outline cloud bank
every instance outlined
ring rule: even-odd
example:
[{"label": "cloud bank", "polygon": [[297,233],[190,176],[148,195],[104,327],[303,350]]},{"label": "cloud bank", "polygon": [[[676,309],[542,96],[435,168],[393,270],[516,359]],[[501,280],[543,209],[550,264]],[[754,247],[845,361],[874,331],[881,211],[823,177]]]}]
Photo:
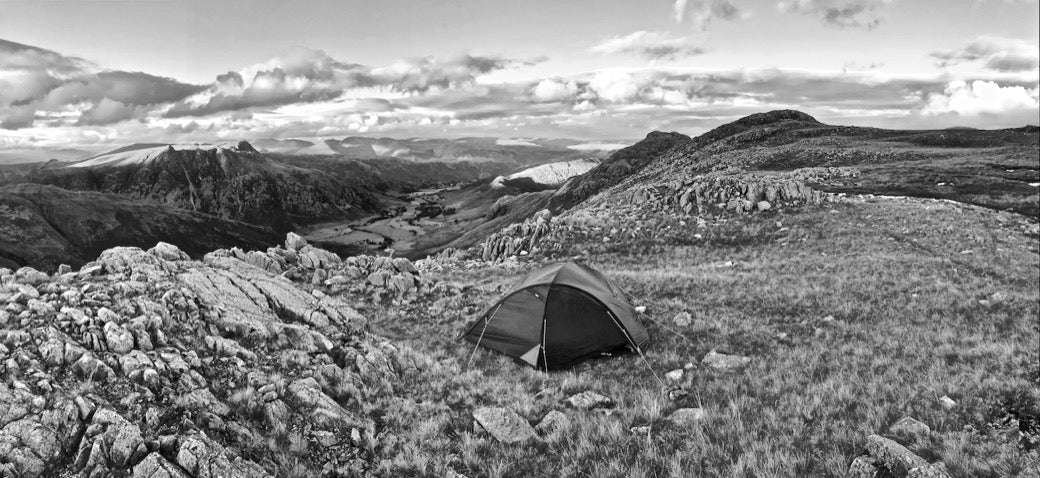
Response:
[{"label": "cloud bank", "polygon": [[605,55],[628,55],[660,61],[642,67],[605,69],[560,76],[521,75],[510,81],[492,81],[499,72],[530,67],[533,61],[468,53],[445,58],[412,58],[377,67],[342,61],[319,50],[295,49],[264,62],[217,75],[209,85],[193,85],[139,72],[102,70],[84,60],[25,45],[0,41],[0,149],[107,145],[134,142],[205,142],[237,140],[336,137],[359,134],[413,137],[501,136],[562,137],[612,141],[637,138],[654,129],[695,133],[748,114],[775,109],[801,109],[825,121],[890,127],[1011,126],[1034,123],[1040,110],[1035,59],[1024,42],[986,37],[933,55],[940,63],[980,65],[974,74],[887,75],[879,71],[817,71],[775,68],[708,69],[681,67],[668,59],[701,54],[689,38],[642,31],[602,41],[591,49]]}]

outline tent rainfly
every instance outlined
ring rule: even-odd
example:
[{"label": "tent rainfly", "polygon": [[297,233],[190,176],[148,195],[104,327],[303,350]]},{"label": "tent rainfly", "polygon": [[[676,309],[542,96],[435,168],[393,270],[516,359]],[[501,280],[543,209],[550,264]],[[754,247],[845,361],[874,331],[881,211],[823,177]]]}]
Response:
[{"label": "tent rainfly", "polygon": [[601,273],[587,266],[571,262],[564,262],[544,266],[529,273],[500,300],[463,332],[462,337],[475,344],[521,360],[536,368],[545,370],[567,368],[585,359],[626,349],[641,354],[650,337],[637,319],[637,313],[619,288]]}]

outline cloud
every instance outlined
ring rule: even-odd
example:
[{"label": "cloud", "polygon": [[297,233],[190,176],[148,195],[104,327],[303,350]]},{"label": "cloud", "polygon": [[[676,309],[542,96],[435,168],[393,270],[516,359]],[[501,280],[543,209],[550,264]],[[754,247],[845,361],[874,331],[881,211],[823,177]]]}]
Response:
[{"label": "cloud", "polygon": [[675,0],[673,6],[676,22],[681,23],[687,20],[696,28],[703,31],[713,19],[728,20],[738,19],[741,15],[741,11],[729,0]]},{"label": "cloud", "polygon": [[532,93],[533,98],[537,101],[547,102],[558,101],[571,98],[578,92],[578,85],[573,81],[569,81],[558,79],[545,79],[538,82],[534,87]]},{"label": "cloud", "polygon": [[391,91],[410,94],[424,93],[432,89],[454,88],[473,83],[478,76],[525,63],[521,61],[496,57],[465,54],[443,59],[429,57],[402,60],[383,68],[371,68],[363,65],[340,62],[321,50],[297,48],[263,63],[245,68],[240,72],[229,72],[218,76],[209,90],[172,106],[163,116],[170,118],[208,115],[251,108],[269,108],[300,103],[311,103],[332,100],[340,97],[350,90],[360,88],[384,88]]},{"label": "cloud", "polygon": [[0,40],[0,129],[15,129],[32,127],[38,118],[74,114],[83,116],[72,120],[88,124],[106,124],[123,120],[146,113],[148,109],[138,107],[165,104],[180,100],[200,91],[205,87],[182,83],[175,80],[139,72],[117,71],[98,71],[94,65],[82,59],[62,55],[52,51],[8,41]]},{"label": "cloud", "polygon": [[939,60],[941,67],[966,62],[980,62],[985,68],[1003,72],[1024,72],[1036,70],[1040,65],[1040,48],[1034,43],[1023,40],[990,36],[980,36],[958,49],[936,52],[930,55]]},{"label": "cloud", "polygon": [[785,0],[778,3],[778,7],[782,12],[797,13],[817,17],[826,24],[842,28],[851,27],[872,29],[884,22],[884,9],[893,0]]},{"label": "cloud", "polygon": [[943,92],[931,95],[921,112],[927,115],[938,115],[951,114],[965,116],[998,115],[1025,113],[1029,115],[1034,122],[1040,106],[1040,86],[1031,89],[1021,86],[1002,86],[992,81],[976,81],[969,83],[960,80],[949,82]]},{"label": "cloud", "polygon": [[640,56],[650,60],[660,60],[671,61],[705,53],[704,49],[697,45],[691,37],[669,38],[667,34],[661,32],[637,31],[630,34],[607,39],[590,48],[591,52],[603,54],[628,54]]}]

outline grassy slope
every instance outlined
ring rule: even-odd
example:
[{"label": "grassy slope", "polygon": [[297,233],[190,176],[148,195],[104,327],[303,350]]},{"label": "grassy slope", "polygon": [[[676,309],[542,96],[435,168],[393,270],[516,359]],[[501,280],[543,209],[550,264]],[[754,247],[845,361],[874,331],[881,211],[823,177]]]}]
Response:
[{"label": "grassy slope", "polygon": [[[682,386],[690,395],[671,402],[636,356],[587,363],[565,373],[542,374],[481,350],[469,371],[461,372],[471,346],[453,339],[472,313],[489,303],[521,273],[495,265],[434,275],[443,282],[464,285],[461,295],[432,307],[368,306],[365,311],[378,331],[432,357],[404,395],[381,405],[385,424],[398,434],[381,469],[386,476],[439,476],[448,468],[473,476],[842,476],[870,433],[882,433],[903,415],[911,415],[933,427],[928,441],[910,447],[930,460],[942,460],[956,477],[1037,476],[1039,453],[1020,448],[1017,435],[999,421],[1009,411],[1040,415],[1038,275],[1040,259],[1036,234],[1015,215],[926,200],[875,199],[861,204],[839,204],[830,209],[791,210],[738,218],[704,228],[674,225],[670,238],[702,233],[705,238],[636,248],[624,241],[570,240],[553,253],[561,257],[589,252],[588,262],[611,276],[649,308],[648,328],[654,341],[646,357],[660,373],[696,362],[711,349],[753,357],[752,365],[740,373],[719,373],[696,366]],[[512,408],[534,423],[572,392],[595,389],[619,401],[614,414],[568,411],[577,420],[543,442],[508,447],[471,431],[472,407],[495,404]],[[700,405],[708,411],[706,420],[687,429],[668,424],[663,419],[673,408]],[[677,335],[662,327],[679,311],[692,312],[694,321]],[[630,433],[629,427],[651,424],[650,437]],[[945,394],[959,404],[947,412],[938,403]],[[828,326],[820,320],[828,314],[838,319]]]}]

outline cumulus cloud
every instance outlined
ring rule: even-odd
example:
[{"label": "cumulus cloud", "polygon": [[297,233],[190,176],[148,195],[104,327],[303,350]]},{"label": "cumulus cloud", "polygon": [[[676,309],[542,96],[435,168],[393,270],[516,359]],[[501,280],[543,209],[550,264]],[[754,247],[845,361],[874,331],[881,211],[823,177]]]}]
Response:
[{"label": "cumulus cloud", "polygon": [[729,0],[675,0],[673,8],[677,24],[688,20],[696,29],[705,30],[710,22],[716,19],[723,20],[731,20],[738,19],[741,15],[741,11]]},{"label": "cumulus cloud", "polygon": [[0,128],[9,129],[27,128],[33,125],[39,116],[50,116],[71,111],[80,113],[82,117],[77,120],[85,124],[105,124],[121,121],[147,112],[148,108],[141,107],[171,103],[201,91],[204,87],[182,83],[175,80],[138,72],[116,71],[98,71],[94,65],[79,58],[65,56],[52,51],[0,39]]},{"label": "cumulus cloud", "polygon": [[933,52],[932,56],[938,60],[943,67],[964,62],[979,62],[986,68],[1003,72],[1020,72],[1036,70],[1040,65],[1040,48],[1035,43],[1023,40],[990,36],[980,36],[960,48],[946,51]]},{"label": "cumulus cloud", "polygon": [[578,92],[578,85],[573,81],[569,81],[558,79],[545,79],[538,82],[534,87],[532,93],[533,98],[537,101],[547,102],[558,101],[571,98]]},{"label": "cumulus cloud", "polygon": [[991,81],[974,81],[970,84],[964,81],[957,80],[948,83],[942,93],[932,94],[921,112],[927,115],[935,115],[952,114],[964,116],[997,115],[1020,113],[1024,112],[1032,116],[1034,122],[1040,107],[1040,86],[1031,89],[1021,86],[1003,86]]},{"label": "cumulus cloud", "polygon": [[637,31],[630,34],[607,39],[590,48],[591,52],[603,54],[628,54],[640,56],[650,60],[676,60],[705,53],[704,49],[697,45],[691,37],[670,38],[667,34],[661,32]]},{"label": "cumulus cloud", "polygon": [[853,27],[872,29],[880,25],[884,20],[884,9],[893,0],[784,0],[778,3],[779,9],[784,12],[797,13],[817,17],[826,24],[842,28]]}]

